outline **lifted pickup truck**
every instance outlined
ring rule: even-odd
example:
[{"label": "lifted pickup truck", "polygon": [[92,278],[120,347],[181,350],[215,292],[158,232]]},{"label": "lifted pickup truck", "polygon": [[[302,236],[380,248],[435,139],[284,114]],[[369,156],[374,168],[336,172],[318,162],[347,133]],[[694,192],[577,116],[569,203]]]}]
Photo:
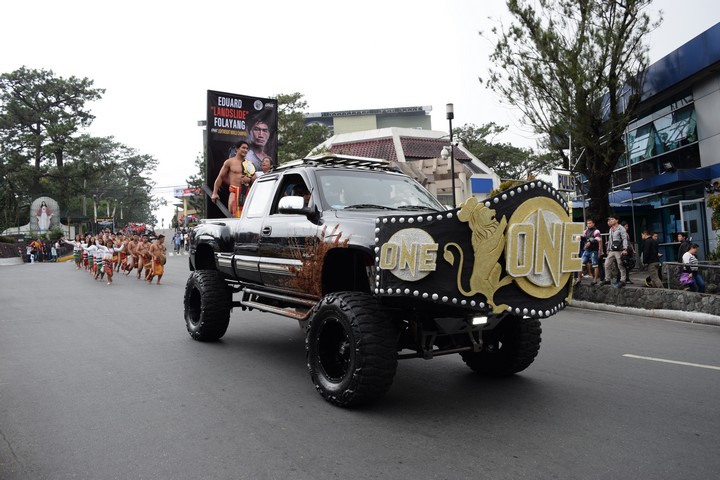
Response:
[{"label": "lifted pickup truck", "polygon": [[448,210],[417,182],[394,169],[384,160],[326,154],[286,164],[255,180],[240,219],[205,220],[191,232],[190,270],[184,297],[186,328],[195,341],[218,341],[226,332],[233,307],[277,314],[298,320],[306,330],[306,361],[312,381],[325,400],[340,406],[353,406],[379,398],[391,387],[398,359],[414,357],[429,359],[439,355],[458,354],[473,371],[490,376],[506,376],[525,370],[538,354],[541,338],[541,320],[563,309],[571,295],[573,272],[580,270],[578,247],[584,224],[572,222],[561,194],[542,181],[529,182],[482,201],[470,197],[459,209]]}]

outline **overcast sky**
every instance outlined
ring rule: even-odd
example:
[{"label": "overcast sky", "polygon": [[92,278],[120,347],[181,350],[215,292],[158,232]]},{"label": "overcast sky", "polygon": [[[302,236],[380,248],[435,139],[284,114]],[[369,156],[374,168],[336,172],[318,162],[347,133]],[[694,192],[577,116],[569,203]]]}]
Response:
[{"label": "overcast sky", "polygon": [[[128,0],[119,2],[37,0],[33,2],[3,2],[0,32],[0,72],[9,72],[21,67],[53,70],[57,76],[88,77],[107,92],[101,100],[90,105],[96,119],[88,133],[110,137],[159,160],[155,193],[171,201],[172,186],[184,186],[186,178],[194,172],[194,160],[202,148],[202,130],[196,123],[204,118],[207,89],[263,97],[302,92],[311,112],[409,106],[433,106],[432,129],[447,131],[445,103],[455,103],[455,126],[493,122],[511,127],[504,140],[519,146],[534,146],[532,135],[517,122],[516,115],[480,84],[477,77],[486,74],[490,45],[477,32],[490,29],[500,17],[507,19],[504,0],[338,0],[306,1],[289,0],[189,2],[162,2]],[[715,0],[655,0],[649,11],[654,18],[662,8],[665,22],[651,37],[651,61],[655,61],[720,21],[720,4]],[[175,208],[167,206],[157,213],[167,224]]]}]

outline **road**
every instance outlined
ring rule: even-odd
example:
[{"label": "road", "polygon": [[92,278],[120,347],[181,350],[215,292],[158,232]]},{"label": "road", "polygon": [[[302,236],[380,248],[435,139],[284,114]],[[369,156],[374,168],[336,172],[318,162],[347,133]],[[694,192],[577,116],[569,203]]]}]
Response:
[{"label": "road", "polygon": [[720,327],[701,325],[570,308],[543,322],[543,342],[539,357],[528,370],[510,379],[490,380],[476,376],[454,355],[431,360],[401,360],[394,384],[382,402],[350,411],[327,404],[314,390],[304,364],[304,336],[295,321],[267,314],[235,310],[226,337],[211,345],[192,341],[186,332],[181,311],[188,258],[170,256],[163,285],[149,285],[134,278],[120,277],[109,287],[66,263],[0,267],[0,480],[33,479],[466,479],[617,479],[714,479],[720,469],[720,414]]}]

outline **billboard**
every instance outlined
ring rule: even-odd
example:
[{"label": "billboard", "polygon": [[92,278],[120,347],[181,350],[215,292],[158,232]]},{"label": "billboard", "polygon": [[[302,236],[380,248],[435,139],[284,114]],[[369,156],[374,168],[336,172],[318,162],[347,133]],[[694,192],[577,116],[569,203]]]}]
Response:
[{"label": "billboard", "polygon": [[[206,171],[207,185],[211,191],[224,162],[235,155],[235,143],[241,140],[248,141],[250,149],[246,158],[256,164],[258,171],[263,158],[269,157],[274,166],[277,162],[277,104],[276,100],[222,92],[207,90],[207,118]],[[221,218],[226,217],[217,206],[211,202],[209,195],[205,195],[207,218]],[[223,182],[219,190],[220,201],[227,205],[229,191],[227,182]]]}]

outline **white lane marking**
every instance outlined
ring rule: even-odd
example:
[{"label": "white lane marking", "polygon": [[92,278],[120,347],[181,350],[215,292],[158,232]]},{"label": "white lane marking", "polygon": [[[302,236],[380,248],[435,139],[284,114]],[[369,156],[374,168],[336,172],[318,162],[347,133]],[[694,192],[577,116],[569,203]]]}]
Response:
[{"label": "white lane marking", "polygon": [[687,366],[717,370],[720,370],[720,367],[716,366],[706,365],[670,360],[650,357],[640,356],[629,354],[625,354],[622,356],[629,358],[639,359],[658,362],[668,363]]}]

